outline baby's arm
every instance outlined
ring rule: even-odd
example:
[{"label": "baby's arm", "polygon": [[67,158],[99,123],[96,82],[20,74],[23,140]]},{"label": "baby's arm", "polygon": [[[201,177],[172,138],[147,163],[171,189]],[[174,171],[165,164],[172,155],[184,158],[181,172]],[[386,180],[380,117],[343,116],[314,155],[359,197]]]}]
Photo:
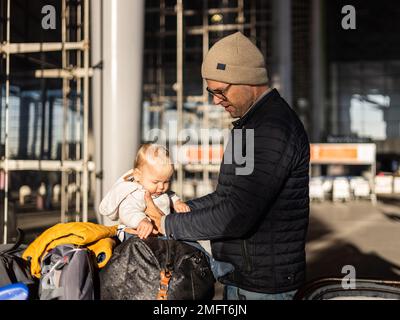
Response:
[{"label": "baby's arm", "polygon": [[152,232],[155,233],[153,225],[151,221],[144,212],[146,208],[144,201],[142,201],[143,196],[137,193],[133,193],[128,196],[125,200],[121,202],[119,209],[120,222],[126,226],[124,231],[132,234],[136,234],[140,239],[146,239]]},{"label": "baby's arm", "polygon": [[174,192],[170,191],[168,194],[173,203],[173,207],[176,212],[181,213],[189,212],[190,211],[190,207],[179,198]]},{"label": "baby's arm", "polygon": [[141,201],[139,194],[133,193],[125,198],[121,203],[119,207],[119,214],[120,222],[129,228],[137,229],[140,223],[144,219],[148,219],[144,212],[146,208],[144,201]]}]

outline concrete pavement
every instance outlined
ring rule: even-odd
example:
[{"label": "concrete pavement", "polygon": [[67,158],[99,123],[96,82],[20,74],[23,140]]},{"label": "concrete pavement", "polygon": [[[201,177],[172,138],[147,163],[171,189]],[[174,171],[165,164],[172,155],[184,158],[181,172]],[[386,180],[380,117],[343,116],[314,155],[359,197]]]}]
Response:
[{"label": "concrete pavement", "polygon": [[307,256],[308,278],[310,280],[321,277],[335,276],[343,278],[342,269],[344,265],[351,265],[355,267],[357,278],[365,277],[383,279],[400,280],[400,207],[398,203],[378,201],[377,206],[372,206],[369,201],[360,201],[347,203],[313,203],[311,207],[310,224],[306,249]]}]

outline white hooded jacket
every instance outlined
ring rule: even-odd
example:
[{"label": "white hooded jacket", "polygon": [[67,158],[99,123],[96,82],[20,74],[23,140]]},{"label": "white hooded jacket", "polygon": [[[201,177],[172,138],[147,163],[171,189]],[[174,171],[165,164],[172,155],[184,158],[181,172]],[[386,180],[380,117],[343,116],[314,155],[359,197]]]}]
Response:
[{"label": "white hooded jacket", "polygon": [[[128,227],[137,228],[140,221],[147,217],[145,213],[146,206],[144,198],[145,192],[144,188],[140,184],[133,180],[133,170],[131,169],[120,177],[103,199],[100,204],[99,209],[100,214],[108,217],[113,221],[119,220],[120,223]],[[179,198],[174,192],[168,192],[156,197],[152,196],[155,205],[167,215],[170,213],[171,200],[174,204]]]}]

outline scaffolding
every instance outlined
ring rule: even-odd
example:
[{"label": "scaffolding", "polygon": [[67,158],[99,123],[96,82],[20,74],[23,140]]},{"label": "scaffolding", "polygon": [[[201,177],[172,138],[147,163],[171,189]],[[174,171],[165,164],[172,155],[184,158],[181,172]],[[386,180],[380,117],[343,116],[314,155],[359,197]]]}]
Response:
[{"label": "scaffolding", "polygon": [[[144,81],[144,99],[149,105],[144,107],[152,119],[156,119],[154,126],[166,131],[165,125],[166,119],[165,115],[170,103],[176,104],[176,116],[178,133],[185,128],[185,124],[197,122],[201,128],[208,129],[212,128],[227,129],[231,127],[232,119],[221,109],[218,117],[210,117],[211,106],[209,94],[206,89],[206,81],[201,81],[200,66],[203,59],[212,45],[222,37],[236,31],[240,31],[249,37],[262,51],[267,61],[271,57],[267,35],[271,27],[271,1],[248,0],[222,1],[218,4],[214,1],[205,0],[199,1],[177,0],[175,6],[171,6],[172,2],[164,0],[152,3],[148,2],[146,6],[146,16],[153,25],[146,25],[146,44],[153,43],[159,44],[154,47],[145,47],[145,56],[147,60],[147,69],[151,70]],[[185,198],[185,186],[183,182],[190,175],[201,175],[201,184],[206,186],[211,184],[210,175],[219,171],[219,164],[181,164],[176,165],[177,177],[177,182],[173,187],[176,192]],[[198,91],[188,87],[196,80],[187,78],[193,75],[199,79]],[[150,18],[153,13],[159,16],[158,30],[154,25],[154,20]],[[176,71],[176,78],[171,77],[172,72],[166,75],[171,64]],[[181,147],[185,142],[177,137],[177,147]],[[196,104],[195,110],[188,110],[187,104]],[[167,27],[173,24],[171,19],[175,19],[176,30]],[[187,56],[191,59],[197,59],[191,66]],[[170,45],[175,39],[176,45],[175,49]],[[193,65],[199,68],[193,73]],[[176,61],[172,61],[174,53]]]},{"label": "scaffolding", "polygon": [[[88,221],[89,173],[95,172],[94,162],[89,161],[88,146],[89,114],[89,78],[93,75],[93,71],[89,64],[89,0],[61,0],[61,42],[21,43],[12,43],[10,38],[11,30],[11,0],[7,0],[6,19],[6,40],[0,44],[0,52],[5,62],[5,154],[0,163],[0,167],[4,172],[4,219],[3,242],[7,243],[8,236],[9,184],[9,175],[11,171],[25,170],[42,171],[56,171],[61,173],[61,197],[60,222],[67,222],[66,214],[69,209],[67,190],[71,174],[73,173],[77,190],[75,194],[75,221]],[[10,76],[12,72],[10,65],[11,56],[15,54],[40,53],[47,53],[50,52],[62,52],[62,68],[48,69],[42,65],[40,70],[35,70],[34,74],[36,79],[62,79],[63,130],[61,148],[61,160],[42,160],[10,159],[9,146]],[[75,160],[69,160],[67,144],[68,128],[68,112],[74,105],[78,118],[78,122],[75,127],[75,138],[78,142],[75,146]],[[76,96],[71,94],[71,86],[75,87]]]}]

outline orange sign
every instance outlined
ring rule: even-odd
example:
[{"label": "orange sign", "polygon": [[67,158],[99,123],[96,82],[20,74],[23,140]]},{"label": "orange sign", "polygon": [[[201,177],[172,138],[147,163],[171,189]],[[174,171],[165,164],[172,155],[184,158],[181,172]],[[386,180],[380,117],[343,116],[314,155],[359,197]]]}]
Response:
[{"label": "orange sign", "polygon": [[209,148],[204,148],[201,146],[188,146],[186,149],[186,158],[187,163],[195,164],[204,163],[220,163],[222,159],[224,151],[223,146],[224,145],[220,145],[216,146],[209,146]]},{"label": "orange sign", "polygon": [[[375,162],[376,146],[373,144],[323,144],[310,144],[310,160],[312,163],[345,164],[371,164]],[[208,147],[193,145],[189,146],[185,145],[180,148],[179,153],[181,156],[181,162],[185,164],[219,164],[222,159],[224,151],[224,145],[211,145]]]},{"label": "orange sign", "polygon": [[353,163],[355,164],[360,163],[373,163],[375,160],[375,144],[310,144],[310,161],[316,163]]},{"label": "orange sign", "polygon": [[323,146],[311,145],[311,161],[327,160],[331,161],[340,160],[358,160],[358,152],[357,147],[333,146]]}]

